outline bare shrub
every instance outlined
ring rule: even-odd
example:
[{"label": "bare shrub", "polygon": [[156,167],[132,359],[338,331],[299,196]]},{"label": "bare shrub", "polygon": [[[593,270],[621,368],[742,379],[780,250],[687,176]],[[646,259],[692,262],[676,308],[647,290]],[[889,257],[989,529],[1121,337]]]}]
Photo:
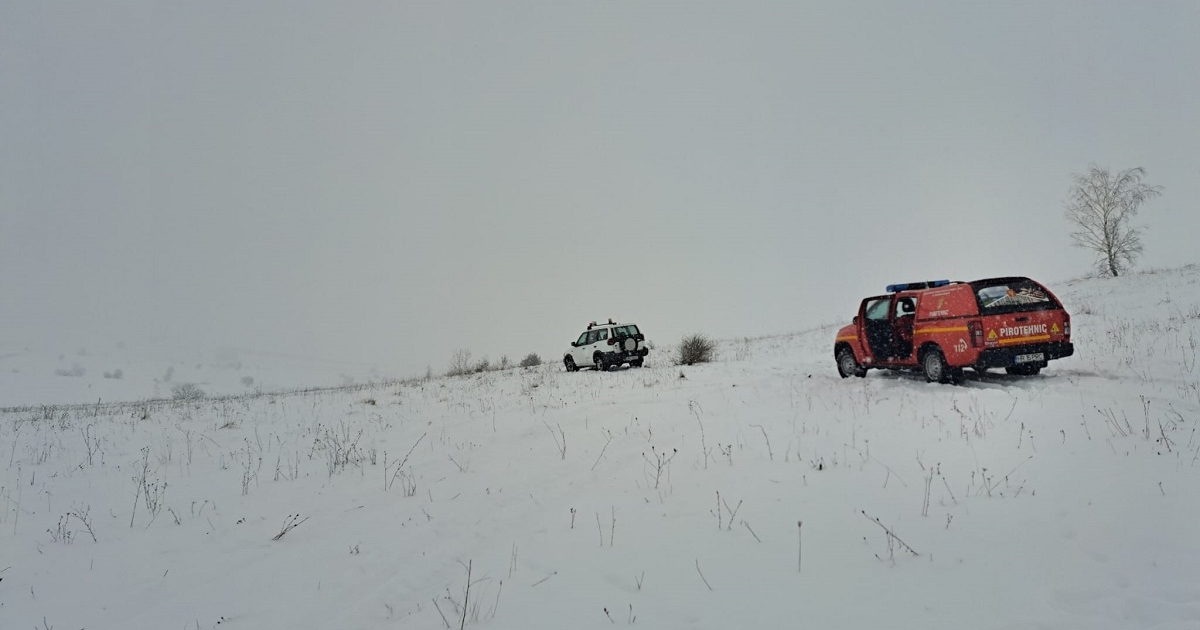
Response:
[{"label": "bare shrub", "polygon": [[369,457],[368,453],[363,451],[358,445],[365,431],[360,428],[356,433],[352,433],[352,428],[344,423],[339,423],[338,429],[324,427],[323,432],[314,445],[314,449],[321,448],[328,454],[327,468],[329,477],[341,470],[345,470],[349,465],[361,466]]},{"label": "bare shrub", "polygon": [[698,363],[707,363],[714,359],[716,344],[704,334],[696,333],[684,337],[679,344],[676,360],[679,365],[692,365]]},{"label": "bare shrub", "polygon": [[171,390],[173,399],[178,400],[198,400],[205,397],[205,393],[200,387],[193,383],[184,383],[176,383]]},{"label": "bare shrub", "polygon": [[473,371],[473,367],[471,351],[467,349],[459,349],[453,354],[446,376],[459,376],[469,374]]},{"label": "bare shrub", "polygon": [[524,368],[533,367],[543,364],[541,358],[535,353],[530,353],[521,360],[519,365]]}]

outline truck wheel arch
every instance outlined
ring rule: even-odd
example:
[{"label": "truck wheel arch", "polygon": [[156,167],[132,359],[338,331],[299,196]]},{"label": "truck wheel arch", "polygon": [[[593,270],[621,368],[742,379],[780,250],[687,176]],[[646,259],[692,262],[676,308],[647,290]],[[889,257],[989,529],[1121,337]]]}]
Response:
[{"label": "truck wheel arch", "polygon": [[927,341],[921,345],[917,353],[917,359],[918,365],[923,364],[925,354],[932,349],[935,349],[943,352],[943,357],[945,354],[937,343],[933,341]]}]

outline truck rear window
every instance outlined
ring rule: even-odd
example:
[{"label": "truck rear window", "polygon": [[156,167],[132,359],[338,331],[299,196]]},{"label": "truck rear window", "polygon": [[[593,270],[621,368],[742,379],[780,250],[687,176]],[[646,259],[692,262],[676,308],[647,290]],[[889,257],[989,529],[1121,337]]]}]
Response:
[{"label": "truck rear window", "polygon": [[1061,307],[1046,290],[1034,281],[1024,278],[1013,278],[1001,280],[985,281],[972,283],[972,287],[975,292],[981,314],[996,314],[1056,309]]}]

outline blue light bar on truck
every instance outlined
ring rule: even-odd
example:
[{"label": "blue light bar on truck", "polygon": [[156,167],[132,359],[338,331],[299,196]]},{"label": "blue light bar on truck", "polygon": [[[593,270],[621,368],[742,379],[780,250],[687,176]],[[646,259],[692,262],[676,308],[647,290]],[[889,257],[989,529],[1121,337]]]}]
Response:
[{"label": "blue light bar on truck", "polygon": [[950,280],[936,280],[932,281],[898,284],[893,284],[886,287],[886,292],[893,293],[903,291],[923,289],[939,287],[950,284]]}]

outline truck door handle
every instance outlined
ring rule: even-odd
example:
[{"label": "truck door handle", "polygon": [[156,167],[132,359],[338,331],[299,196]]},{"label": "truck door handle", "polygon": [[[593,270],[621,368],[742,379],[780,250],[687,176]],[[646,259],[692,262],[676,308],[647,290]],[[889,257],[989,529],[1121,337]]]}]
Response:
[{"label": "truck door handle", "polygon": [[1017,317],[1015,321],[1020,322],[1027,322],[1031,319],[1027,316],[1023,316],[1025,317]]}]

